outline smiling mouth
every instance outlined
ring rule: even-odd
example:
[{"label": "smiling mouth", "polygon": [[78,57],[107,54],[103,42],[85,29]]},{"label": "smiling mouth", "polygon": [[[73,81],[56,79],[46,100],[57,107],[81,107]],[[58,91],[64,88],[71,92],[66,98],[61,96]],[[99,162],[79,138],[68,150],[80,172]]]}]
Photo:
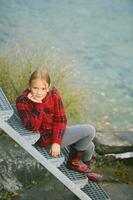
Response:
[{"label": "smiling mouth", "polygon": [[36,96],[36,98],[42,98],[44,96]]}]

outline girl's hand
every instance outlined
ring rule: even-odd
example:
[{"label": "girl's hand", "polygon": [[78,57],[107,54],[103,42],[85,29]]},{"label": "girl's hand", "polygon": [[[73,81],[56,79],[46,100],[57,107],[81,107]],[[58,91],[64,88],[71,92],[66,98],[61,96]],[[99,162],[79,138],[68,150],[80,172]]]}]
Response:
[{"label": "girl's hand", "polygon": [[56,157],[60,155],[60,145],[56,143],[53,143],[51,146],[50,152],[48,152],[52,155],[50,156]]},{"label": "girl's hand", "polygon": [[32,101],[38,103],[42,103],[42,101],[40,100],[35,99],[31,93],[30,93],[26,96]]}]

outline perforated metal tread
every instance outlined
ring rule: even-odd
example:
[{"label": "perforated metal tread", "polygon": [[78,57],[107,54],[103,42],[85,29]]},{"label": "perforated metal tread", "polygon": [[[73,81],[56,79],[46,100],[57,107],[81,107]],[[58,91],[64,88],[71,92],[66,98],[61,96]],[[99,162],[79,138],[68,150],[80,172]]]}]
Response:
[{"label": "perforated metal tread", "polygon": [[30,144],[34,144],[39,138],[40,137],[39,133],[38,133],[31,131],[27,130],[24,126],[17,114],[14,112],[14,114],[10,117],[11,118],[7,120],[7,123],[19,133],[17,134],[19,134],[25,138]]},{"label": "perforated metal tread", "polygon": [[83,174],[85,173],[82,173],[72,170],[67,169],[66,167],[66,163],[68,159],[69,151],[67,147],[65,147],[61,149],[62,153],[64,154],[65,160],[63,164],[59,167],[60,171],[67,176],[67,177],[81,188],[83,188],[88,182],[88,178]]},{"label": "perforated metal tread", "polygon": [[[27,130],[24,126],[17,114],[14,113],[12,117],[11,115],[11,118],[7,120],[7,123],[15,130],[27,141],[28,141],[29,144],[35,144],[35,143],[39,138],[40,137],[39,133],[38,133],[31,131]],[[41,154],[45,156],[45,158],[49,159],[56,167],[60,166],[64,161],[64,157],[62,153],[58,158],[51,157],[48,153],[47,150],[46,150],[43,148],[41,148],[34,146]]]},{"label": "perforated metal tread", "polygon": [[[47,149],[38,147],[37,145],[33,145],[40,153],[57,167],[59,167],[61,165],[61,167],[59,168],[62,173],[66,175],[69,179],[78,185],[80,186],[78,187],[84,187],[85,184],[87,184],[87,178],[82,174],[78,172],[76,172],[69,170],[65,167],[65,165],[66,164],[60,165],[65,161],[65,158],[64,153],[66,156],[66,160],[67,158],[67,148],[63,148],[61,154],[56,158],[52,157],[49,155],[49,151]],[[9,119],[7,121],[8,124],[13,128],[30,143],[33,144],[39,139],[39,134],[35,133],[37,132],[30,131],[26,129],[25,128],[23,124],[17,114],[16,109],[15,111],[15,106],[13,106],[14,112],[13,116]]]},{"label": "perforated metal tread", "polygon": [[4,120],[6,120],[10,118],[13,114],[13,110],[9,102],[1,88],[0,89],[0,118]]},{"label": "perforated metal tread", "polygon": [[81,190],[87,194],[92,200],[110,200],[110,199],[109,197],[100,185],[94,182],[88,180],[88,184],[83,188]]},{"label": "perforated metal tread", "polygon": [[88,178],[82,173],[77,172],[73,170],[70,170],[66,168],[66,164],[64,163],[59,167],[58,168],[59,170],[73,182],[79,187],[82,188],[88,183]]},{"label": "perforated metal tread", "polygon": [[63,163],[65,159],[63,153],[62,155],[62,151],[61,153],[58,157],[54,157],[50,156],[49,151],[49,149],[43,148],[38,147],[37,145],[33,145],[41,154],[51,162],[57,167],[58,167]]}]

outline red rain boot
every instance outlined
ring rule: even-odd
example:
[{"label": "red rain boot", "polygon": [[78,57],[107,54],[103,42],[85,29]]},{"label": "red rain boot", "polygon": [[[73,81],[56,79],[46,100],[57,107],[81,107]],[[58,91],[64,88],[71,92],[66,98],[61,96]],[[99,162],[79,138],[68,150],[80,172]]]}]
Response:
[{"label": "red rain boot", "polygon": [[83,161],[85,165],[87,165],[88,168],[92,171],[94,171],[96,169],[91,167],[93,166],[90,165],[92,165],[92,161],[88,160],[90,161]]},{"label": "red rain boot", "polygon": [[93,181],[98,182],[98,183],[103,181],[103,176],[100,175],[95,173],[86,173],[86,174],[88,178],[88,179]]},{"label": "red rain boot", "polygon": [[85,165],[87,165],[90,170],[91,168],[91,166],[92,162],[90,161],[83,161]]},{"label": "red rain boot", "polygon": [[[88,173],[86,174],[88,178],[88,179],[96,182],[102,182],[103,181],[103,177],[101,175],[94,173]],[[94,167],[92,170],[91,166],[92,162],[90,161],[84,161],[84,165],[85,163],[88,167],[90,169],[93,171],[94,171]]]},{"label": "red rain boot", "polygon": [[81,172],[88,173],[92,172],[92,170],[88,168],[88,166],[81,161],[81,159],[83,155],[84,151],[78,151],[72,147],[70,148],[69,157],[67,163],[67,168],[73,170],[75,170]]}]

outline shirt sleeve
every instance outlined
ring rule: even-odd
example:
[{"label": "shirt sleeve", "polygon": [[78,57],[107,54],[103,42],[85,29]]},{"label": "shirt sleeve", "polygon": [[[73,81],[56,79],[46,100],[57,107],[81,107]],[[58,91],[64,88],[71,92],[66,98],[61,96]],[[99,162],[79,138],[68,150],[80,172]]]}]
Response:
[{"label": "shirt sleeve", "polygon": [[43,103],[39,103],[33,102],[32,101],[28,99],[29,98],[25,96],[22,96],[18,97],[16,101],[16,105],[19,117],[20,117],[25,127],[26,128],[33,131],[38,131],[38,130],[40,127],[44,117],[45,113],[43,111]]},{"label": "shirt sleeve", "polygon": [[64,106],[60,95],[57,91],[56,95],[54,95],[54,119],[53,134],[53,143],[56,143],[61,144],[62,139],[66,128],[67,121],[66,114],[64,108]]}]

